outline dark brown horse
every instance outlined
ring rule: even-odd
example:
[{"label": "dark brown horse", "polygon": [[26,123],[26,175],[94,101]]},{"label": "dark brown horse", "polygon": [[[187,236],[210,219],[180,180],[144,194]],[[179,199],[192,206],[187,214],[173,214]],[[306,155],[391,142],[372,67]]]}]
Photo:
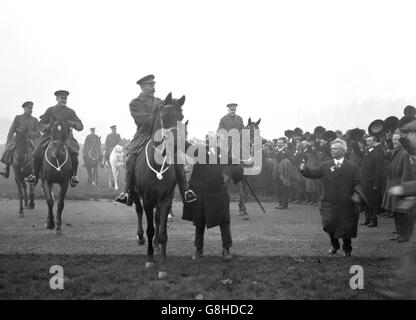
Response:
[{"label": "dark brown horse", "polygon": [[101,162],[102,157],[101,150],[101,137],[97,137],[99,138],[95,138],[95,140],[91,146],[88,151],[87,158],[86,166],[88,177],[88,183],[93,185],[94,186],[98,184],[98,166]]},{"label": "dark brown horse", "polygon": [[[155,154],[161,150],[156,150],[162,143],[155,140],[155,133],[165,129],[164,133],[169,133],[173,139],[167,139],[174,143],[175,154],[176,154],[177,129],[177,122],[183,120],[182,106],[185,101],[185,97],[174,101],[171,94],[169,94],[159,108],[155,109],[152,131],[152,137],[143,147],[143,149],[136,159],[134,177],[134,201],[138,218],[138,230],[137,232],[139,243],[144,244],[142,221],[143,211],[145,211],[147,222],[147,228],[146,233],[148,241],[148,247],[147,252],[148,260],[146,264],[147,268],[152,267],[154,263],[154,245],[161,248],[161,265],[160,270],[164,269],[166,261],[167,229],[168,212],[171,202],[178,177],[176,166],[173,164],[168,164],[169,160],[167,157],[174,155],[162,152],[158,155],[165,160],[161,165],[155,158]],[[159,276],[162,277],[166,276],[166,271],[159,271]],[[153,245],[153,238],[155,235],[155,242]]]},{"label": "dark brown horse", "polygon": [[16,132],[15,139],[16,146],[13,153],[13,160],[12,165],[14,172],[15,179],[18,190],[19,200],[19,217],[24,217],[23,208],[23,202],[24,200],[25,209],[32,209],[35,207],[34,198],[34,186],[31,184],[29,184],[29,193],[30,203],[28,200],[27,189],[27,185],[24,178],[31,174],[32,170],[32,159],[31,155],[33,150],[33,147],[30,141],[28,133],[28,128],[25,128],[25,130]]},{"label": "dark brown horse", "polygon": [[53,184],[59,184],[60,189],[57,208],[56,235],[62,235],[61,225],[62,223],[61,218],[64,207],[64,200],[68,187],[70,178],[72,174],[72,164],[70,155],[66,145],[70,132],[69,127],[64,122],[56,121],[52,124],[51,131],[51,139],[47,147],[44,155],[40,177],[42,180],[42,186],[48,207],[48,214],[46,226],[47,229],[54,229],[55,225],[53,212],[54,200],[52,193]]}]

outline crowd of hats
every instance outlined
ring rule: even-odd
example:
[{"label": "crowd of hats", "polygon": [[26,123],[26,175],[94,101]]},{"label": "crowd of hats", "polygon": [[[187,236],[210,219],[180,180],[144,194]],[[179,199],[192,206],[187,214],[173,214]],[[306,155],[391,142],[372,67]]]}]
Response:
[{"label": "crowd of hats", "polygon": [[416,107],[409,105],[404,108],[403,113],[404,114],[400,119],[395,116],[390,116],[383,120],[381,119],[376,119],[370,123],[367,130],[356,127],[349,130],[343,135],[339,130],[334,131],[326,129],[322,126],[316,126],[312,133],[304,131],[298,127],[293,130],[289,129],[284,131],[284,136],[273,140],[282,140],[286,142],[288,140],[308,141],[313,142],[319,140],[323,140],[330,142],[334,140],[338,137],[348,141],[353,141],[357,142],[362,140],[369,136],[380,137],[400,131],[404,133],[411,132],[411,131],[416,132]]}]

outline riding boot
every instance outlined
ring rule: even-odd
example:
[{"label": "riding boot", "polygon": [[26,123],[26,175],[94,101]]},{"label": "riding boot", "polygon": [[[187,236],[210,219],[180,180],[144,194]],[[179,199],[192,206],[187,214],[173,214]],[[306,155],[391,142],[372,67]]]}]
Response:
[{"label": "riding boot", "polygon": [[72,166],[72,176],[70,180],[70,183],[71,187],[74,187],[80,182],[78,177],[77,176],[77,171],[79,162],[78,161],[78,154],[72,153],[70,154]]},{"label": "riding boot", "polygon": [[10,164],[6,164],[6,167],[4,172],[0,172],[0,176],[1,175],[5,176],[3,177],[7,179],[9,177],[10,171]]},{"label": "riding boot", "polygon": [[126,183],[124,191],[115,199],[115,201],[131,206],[133,203],[133,198],[132,191],[134,187],[134,172],[135,158],[132,154],[127,158],[126,163]]},{"label": "riding boot", "polygon": [[41,158],[34,155],[33,158],[33,168],[32,173],[26,180],[28,183],[36,185],[38,181],[39,175],[40,170],[42,162]]},{"label": "riding boot", "polygon": [[188,182],[186,177],[185,166],[182,164],[176,164],[175,167],[175,171],[178,187],[181,197],[183,203],[190,203],[196,201],[197,197],[195,193],[191,190],[189,188]]}]

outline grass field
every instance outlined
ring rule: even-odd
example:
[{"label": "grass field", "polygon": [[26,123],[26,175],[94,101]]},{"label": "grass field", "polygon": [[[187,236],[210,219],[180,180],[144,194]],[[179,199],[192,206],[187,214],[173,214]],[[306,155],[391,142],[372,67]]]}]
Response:
[{"label": "grass field", "polygon": [[[137,219],[133,209],[108,200],[90,201],[67,201],[63,216],[63,237],[57,237],[53,231],[45,230],[46,206],[43,200],[38,200],[34,211],[25,210],[25,218],[18,218],[16,200],[0,200],[0,299],[214,299],[381,299],[378,290],[388,287],[406,247],[388,240],[394,225],[392,219],[380,219],[379,228],[360,227],[358,238],[353,241],[353,258],[347,258],[339,254],[333,258],[326,255],[329,244],[326,234],[322,231],[317,207],[311,206],[292,205],[288,210],[274,211],[274,203],[264,203],[266,214],[262,213],[254,203],[248,203],[250,221],[239,218],[237,203],[232,203],[231,210],[233,245],[233,260],[225,263],[221,258],[221,240],[218,228],[209,229],[205,236],[205,257],[198,261],[192,261],[194,230],[192,224],[180,219],[181,207],[178,201],[174,203],[175,219],[169,223],[167,279],[158,280],[158,263],[150,270],[145,269],[147,246],[138,246],[135,239]],[[64,290],[51,290],[49,285],[51,265],[61,265],[64,270]],[[352,290],[349,285],[352,265],[361,265],[364,270],[364,290]]]}]

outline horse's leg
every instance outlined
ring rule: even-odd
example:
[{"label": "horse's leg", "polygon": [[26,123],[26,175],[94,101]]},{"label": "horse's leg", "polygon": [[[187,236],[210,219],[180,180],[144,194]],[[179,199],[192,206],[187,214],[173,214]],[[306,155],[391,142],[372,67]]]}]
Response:
[{"label": "horse's leg", "polygon": [[15,180],[18,190],[19,203],[19,207],[18,214],[19,212],[19,217],[23,217],[24,216],[23,211],[23,195],[22,186],[21,182],[20,175],[17,171],[16,169],[15,172]]},{"label": "horse's leg", "polygon": [[98,185],[98,163],[97,165],[93,167],[93,170],[92,179],[94,187],[96,185]]},{"label": "horse's leg", "polygon": [[159,232],[160,224],[160,211],[159,206],[156,207],[155,216],[155,231],[154,246],[155,248],[159,253],[160,249],[160,230]]},{"label": "horse's leg", "polygon": [[154,254],[153,239],[155,232],[153,220],[153,207],[146,202],[144,204],[144,209],[146,214],[147,224],[147,228],[146,232],[148,240],[148,248],[147,252],[148,260],[146,264],[146,267],[152,267],[154,264]]},{"label": "horse's leg", "polygon": [[58,203],[57,208],[57,214],[56,233],[59,236],[63,235],[62,234],[61,226],[62,224],[62,219],[61,221],[62,214],[64,207],[64,200],[68,187],[68,181],[67,181],[60,184],[60,190]]},{"label": "horse's leg", "polygon": [[114,181],[114,188],[117,192],[118,188],[119,190],[118,185],[118,176],[119,168],[116,166],[115,166],[113,167],[112,168],[113,177]]},{"label": "horse's leg", "polygon": [[43,183],[43,188],[46,199],[46,200],[48,207],[48,214],[46,226],[47,229],[54,229],[55,225],[53,213],[53,208],[54,202],[52,194],[52,183],[48,182],[44,182],[46,183]]},{"label": "horse's leg", "polygon": [[168,238],[167,231],[167,223],[170,204],[170,198],[166,198],[165,200],[160,203],[159,204],[159,218],[160,222],[159,233],[161,249],[161,263],[159,271],[159,278],[163,278],[167,276],[166,267],[166,250]]},{"label": "horse's leg", "polygon": [[28,201],[27,186],[26,181],[25,183],[24,179],[23,177],[20,181],[20,183],[21,183],[24,194],[24,199],[25,209],[29,209]]},{"label": "horse's leg", "polygon": [[29,196],[30,200],[29,205],[29,209],[34,209],[35,207],[35,203],[34,201],[35,195],[34,191],[35,187],[33,184],[29,184]]},{"label": "horse's leg", "polygon": [[140,200],[140,196],[136,194],[134,196],[134,200],[136,212],[138,220],[137,239],[139,245],[144,245],[145,241],[144,236],[144,232],[142,224],[143,210],[143,208]]}]

